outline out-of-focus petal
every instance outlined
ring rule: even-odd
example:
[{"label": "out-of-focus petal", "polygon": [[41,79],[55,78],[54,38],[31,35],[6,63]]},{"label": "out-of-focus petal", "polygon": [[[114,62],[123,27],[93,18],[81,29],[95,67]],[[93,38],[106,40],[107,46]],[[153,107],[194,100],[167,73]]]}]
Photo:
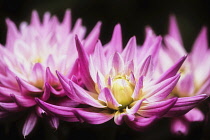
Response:
[{"label": "out-of-focus petal", "polygon": [[195,108],[193,108],[193,109],[186,113],[184,116],[188,121],[193,122],[198,121],[199,122],[204,120],[204,115],[199,109]]},{"label": "out-of-focus petal", "polygon": [[189,123],[185,120],[182,118],[173,118],[171,122],[171,132],[178,135],[187,135],[189,130]]},{"label": "out-of-focus petal", "polygon": [[31,112],[28,116],[24,124],[22,131],[23,136],[26,137],[34,128],[36,124],[38,118],[36,114],[34,113],[36,112]]}]

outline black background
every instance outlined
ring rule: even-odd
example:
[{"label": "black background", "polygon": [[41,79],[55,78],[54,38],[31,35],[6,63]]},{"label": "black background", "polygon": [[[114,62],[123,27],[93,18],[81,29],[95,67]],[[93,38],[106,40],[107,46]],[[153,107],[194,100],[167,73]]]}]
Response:
[{"label": "black background", "polygon": [[[77,18],[83,18],[83,25],[87,27],[88,32],[93,28],[97,21],[102,21],[101,38],[103,44],[107,43],[110,39],[115,24],[119,23],[122,25],[124,44],[125,45],[129,38],[135,35],[139,44],[142,44],[144,39],[144,30],[145,26],[150,25],[158,35],[164,35],[167,33],[169,14],[175,14],[177,18],[184,42],[185,47],[189,51],[194,41],[202,26],[210,27],[210,2],[207,0],[176,0],[172,1],[168,0],[109,0],[71,0],[67,1],[63,0],[0,0],[0,43],[4,45],[5,41],[6,31],[5,18],[9,18],[15,22],[17,26],[23,21],[30,21],[31,14],[32,10],[37,10],[41,18],[44,12],[49,11],[62,19],[66,9],[71,9],[74,24]],[[52,130],[45,122],[44,120],[40,120],[34,132],[26,138],[29,139],[63,139],[104,139],[113,140],[117,139],[122,140],[128,139],[131,140],[135,139],[148,140],[158,139],[156,140],[175,139],[194,139],[198,140],[200,139],[204,140],[210,138],[210,126],[199,123],[193,124],[192,128],[188,136],[174,136],[169,133],[168,120],[160,121],[150,129],[144,132],[137,132],[132,130],[126,126],[116,126],[113,121],[111,121],[101,125],[93,125],[61,122],[60,128],[56,131]],[[21,120],[19,120],[14,123],[5,124],[1,122],[0,129],[0,139],[24,139],[21,135]]]}]

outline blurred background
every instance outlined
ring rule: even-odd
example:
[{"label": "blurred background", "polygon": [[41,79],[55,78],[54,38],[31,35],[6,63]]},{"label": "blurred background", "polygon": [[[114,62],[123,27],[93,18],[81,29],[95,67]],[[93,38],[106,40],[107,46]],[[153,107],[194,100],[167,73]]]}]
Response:
[{"label": "blurred background", "polygon": [[[147,25],[151,26],[158,35],[165,35],[167,32],[169,16],[172,14],[176,15],[183,39],[185,47],[189,51],[194,41],[202,26],[206,26],[210,29],[210,1],[206,0],[178,0],[174,1],[164,0],[67,0],[69,1],[61,0],[0,0],[0,44],[5,44],[6,30],[5,18],[9,18],[18,25],[23,21],[29,22],[30,20],[32,10],[37,10],[41,18],[46,11],[47,11],[58,16],[61,21],[66,9],[71,9],[73,22],[74,24],[77,18],[83,18],[83,25],[87,27],[87,31],[89,32],[99,20],[102,21],[101,39],[103,44],[107,43],[110,39],[114,27],[117,23],[121,23],[123,34],[124,46],[129,39],[129,38],[135,35],[139,44],[142,44],[145,37],[144,30]],[[89,125],[66,123],[61,122],[61,126],[58,131],[51,130],[49,127],[44,125],[44,123],[40,123],[35,132],[30,135],[28,139],[81,139],[85,138],[98,139],[107,139],[111,140],[120,139],[141,139],[145,140],[154,139],[160,140],[169,139],[191,139],[202,140],[210,138],[210,126],[203,127],[205,124],[195,124],[189,136],[174,136],[169,133],[169,128],[166,121],[160,122],[149,130],[143,133],[134,131],[125,126],[119,127],[113,124],[113,121],[100,125],[95,126]],[[1,124],[0,127],[0,138],[8,137],[4,139],[24,139],[20,134],[20,129],[16,123],[11,123],[6,126]]]}]

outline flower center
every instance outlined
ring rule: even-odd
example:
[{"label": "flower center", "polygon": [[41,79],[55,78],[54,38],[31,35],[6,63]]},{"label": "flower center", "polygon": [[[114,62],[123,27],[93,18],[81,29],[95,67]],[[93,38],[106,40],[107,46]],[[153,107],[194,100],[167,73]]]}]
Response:
[{"label": "flower center", "polygon": [[40,63],[44,60],[40,57],[37,57],[31,61],[34,63]]},{"label": "flower center", "polygon": [[127,80],[125,76],[117,76],[113,79],[112,83],[111,88],[113,94],[115,98],[118,102],[119,103],[122,105],[122,109],[123,108],[131,103],[133,100],[131,96],[132,96],[134,89],[134,85]]}]

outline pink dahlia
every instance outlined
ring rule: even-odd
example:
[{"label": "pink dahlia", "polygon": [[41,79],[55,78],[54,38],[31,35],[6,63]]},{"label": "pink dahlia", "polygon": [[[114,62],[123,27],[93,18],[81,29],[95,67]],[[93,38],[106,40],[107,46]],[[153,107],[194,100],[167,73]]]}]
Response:
[{"label": "pink dahlia", "polygon": [[[77,62],[76,60],[78,56],[75,44],[75,35],[77,35],[82,41],[84,48],[88,54],[92,52],[99,35],[100,27],[100,21],[88,36],[89,37],[84,38],[86,29],[82,24],[81,18],[77,20],[75,26],[71,29],[71,18],[70,11],[67,10],[62,22],[59,22],[56,16],[51,17],[50,13],[45,13],[42,21],[40,21],[37,12],[33,10],[30,25],[22,21],[19,31],[13,22],[8,19],[6,21],[8,29],[6,44],[5,46],[1,45],[0,48],[0,106],[1,113],[0,118],[7,117],[24,111],[28,111],[28,116],[24,124],[22,132],[24,136],[28,135],[33,129],[37,121],[38,117],[46,116],[53,127],[57,129],[59,122],[58,118],[47,113],[38,106],[34,99],[37,98],[57,105],[70,106],[74,106],[76,105],[67,98],[60,84],[55,72],[57,70],[62,74],[69,78],[73,75],[79,76],[77,70]],[[77,121],[73,114],[68,116],[68,121]]]},{"label": "pink dahlia", "polygon": [[[135,36],[131,38],[124,49],[122,47],[121,30],[120,25],[116,25],[111,41],[103,47],[99,40],[96,45],[94,53],[92,55],[88,56],[77,36],[76,39],[76,44],[79,56],[80,72],[82,75],[82,81],[86,87],[84,88],[77,84],[76,78],[70,79],[64,76],[59,72],[57,73],[60,81],[68,97],[78,103],[83,105],[83,108],[71,108],[54,105],[43,101],[37,98],[37,101],[44,110],[56,116],[62,114],[65,116],[73,112],[81,122],[86,122],[92,124],[100,124],[110,120],[114,117],[114,121],[117,125],[121,125],[124,121],[129,126],[135,130],[143,130],[159,118],[165,115],[172,107],[178,109],[173,105],[177,102],[177,97],[171,98],[167,98],[175,86],[180,76],[177,72],[185,59],[185,56],[180,58],[176,63],[160,76],[156,78],[153,77],[155,63],[154,62],[159,50],[161,42],[161,37],[156,37],[151,34],[151,32],[148,32],[145,42],[141,48],[137,48],[136,40]],[[178,107],[180,114],[187,111],[197,104],[200,101],[207,97],[204,95],[195,99],[188,99],[182,100],[182,104],[183,108]]]},{"label": "pink dahlia", "polygon": [[[192,48],[192,50],[188,55],[187,59],[183,64],[179,71],[181,73],[181,77],[172,93],[172,96],[181,97],[184,98],[179,98],[175,106],[179,106],[179,99],[181,100],[189,98],[195,98],[203,96],[203,94],[210,94],[210,49],[208,48],[207,31],[206,27],[203,27],[196,40]],[[169,34],[165,38],[165,47],[162,48],[160,58],[159,60],[161,72],[165,70],[176,62],[180,56],[187,55],[186,49],[185,51],[182,41],[181,36],[179,32],[175,17],[171,15],[169,29]],[[190,122],[201,121],[205,119],[204,115],[198,108],[194,108],[183,116],[176,118],[172,119],[171,130],[172,132],[178,134],[182,134],[186,135],[188,133],[188,129]],[[168,113],[171,113],[175,110],[172,108]]]}]

